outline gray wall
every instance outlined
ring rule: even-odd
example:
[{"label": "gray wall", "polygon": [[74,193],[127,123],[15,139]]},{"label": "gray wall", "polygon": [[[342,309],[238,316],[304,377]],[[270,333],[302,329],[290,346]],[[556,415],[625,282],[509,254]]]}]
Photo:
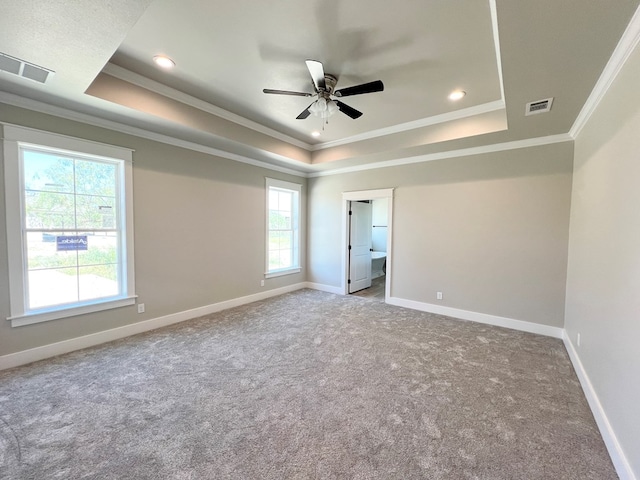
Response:
[{"label": "gray wall", "polygon": [[1,182],[0,212],[0,355],[7,354],[203,306],[305,281],[306,238],[302,237],[302,273],[265,280],[265,287],[259,287],[265,268],[265,176],[303,184],[302,207],[302,232],[306,230],[306,179],[248,165],[49,116],[2,105],[0,116],[1,121],[135,149],[133,175],[134,183],[135,261],[136,287],[139,301],[146,304],[146,313],[137,315],[135,306],[14,328],[5,319],[9,314],[9,309],[4,192],[4,178]]},{"label": "gray wall", "polygon": [[[597,395],[636,476],[640,478],[640,312],[640,107],[638,83],[640,76],[640,48],[636,48],[603,100],[575,142],[575,163],[571,219],[565,327]],[[581,336],[581,347],[576,346],[578,332]]]},{"label": "gray wall", "polygon": [[[573,146],[567,143],[416,164],[309,179],[309,281],[336,287],[341,286],[342,192],[394,187],[392,284],[390,293],[395,297],[559,327],[563,327]],[[436,301],[436,290],[444,293],[444,300]]]}]

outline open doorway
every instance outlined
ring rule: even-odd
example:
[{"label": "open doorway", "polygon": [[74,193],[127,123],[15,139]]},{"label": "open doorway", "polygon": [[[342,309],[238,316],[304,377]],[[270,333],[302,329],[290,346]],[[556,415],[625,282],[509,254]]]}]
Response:
[{"label": "open doorway", "polygon": [[392,233],[393,189],[381,189],[343,193],[343,267],[344,277],[342,286],[344,294],[352,294],[384,301],[389,297],[391,289]]}]

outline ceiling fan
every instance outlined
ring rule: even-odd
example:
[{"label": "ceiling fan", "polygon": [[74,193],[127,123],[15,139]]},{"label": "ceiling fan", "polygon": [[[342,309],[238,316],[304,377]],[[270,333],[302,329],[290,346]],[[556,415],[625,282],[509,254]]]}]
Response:
[{"label": "ceiling fan", "polygon": [[337,90],[334,90],[338,78],[333,75],[325,73],[321,62],[314,60],[306,60],[307,67],[313,80],[313,84],[315,89],[315,93],[298,92],[285,90],[263,89],[264,94],[273,94],[312,97],[316,95],[317,99],[296,117],[298,119],[306,119],[311,113],[326,120],[338,110],[351,118],[357,120],[363,113],[333,98],[335,97],[339,98],[368,93],[379,92],[384,90],[383,82],[379,80]]}]

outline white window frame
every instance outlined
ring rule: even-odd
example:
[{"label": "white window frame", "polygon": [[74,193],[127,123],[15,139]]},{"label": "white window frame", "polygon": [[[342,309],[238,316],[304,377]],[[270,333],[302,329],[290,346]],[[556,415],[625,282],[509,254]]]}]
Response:
[{"label": "white window frame", "polygon": [[[10,305],[10,319],[12,327],[20,326],[131,305],[136,303],[134,267],[132,150],[124,148],[2,123],[4,140],[4,161],[8,260],[9,267]],[[20,156],[20,146],[32,146],[68,154],[80,154],[85,157],[117,161],[119,174],[119,189],[117,201],[120,205],[121,216],[118,227],[122,233],[119,247],[122,255],[122,287],[119,295],[111,297],[80,302],[68,305],[55,306],[29,311],[26,298],[26,282],[27,262],[23,239],[24,225],[23,165]]]},{"label": "white window frame", "polygon": [[[297,273],[301,272],[300,259],[300,232],[301,206],[302,185],[281,180],[265,177],[266,181],[266,202],[265,209],[266,213],[265,232],[265,278],[270,278]],[[296,193],[293,208],[293,216],[292,220],[294,233],[293,261],[293,265],[287,268],[275,270],[269,270],[269,194],[272,188],[277,189],[291,191]]]}]

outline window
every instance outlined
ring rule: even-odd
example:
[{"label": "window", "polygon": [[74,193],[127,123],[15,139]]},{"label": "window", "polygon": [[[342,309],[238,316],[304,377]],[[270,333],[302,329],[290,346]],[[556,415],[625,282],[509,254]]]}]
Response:
[{"label": "window", "polygon": [[267,178],[266,182],[267,190],[267,248],[266,255],[267,261],[266,278],[287,274],[300,272],[299,245],[300,240],[299,227],[301,185],[283,181]]},{"label": "window", "polygon": [[5,172],[11,313],[12,326],[18,326],[127,305],[135,303],[133,267],[133,247],[131,150],[86,141],[14,126],[4,125]]}]

